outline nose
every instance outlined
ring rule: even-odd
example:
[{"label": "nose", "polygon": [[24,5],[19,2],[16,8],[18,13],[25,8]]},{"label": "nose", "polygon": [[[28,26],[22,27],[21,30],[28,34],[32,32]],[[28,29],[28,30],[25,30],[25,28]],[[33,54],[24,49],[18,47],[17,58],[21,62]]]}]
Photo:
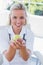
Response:
[{"label": "nose", "polygon": [[18,25],[20,23],[20,19],[18,17],[17,21]]}]

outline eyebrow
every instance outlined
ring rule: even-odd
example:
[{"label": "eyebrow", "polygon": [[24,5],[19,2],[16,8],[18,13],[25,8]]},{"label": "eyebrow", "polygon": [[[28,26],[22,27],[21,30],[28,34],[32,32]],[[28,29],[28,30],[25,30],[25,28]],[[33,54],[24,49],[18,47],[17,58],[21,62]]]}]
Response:
[{"label": "eyebrow", "polygon": [[[20,16],[21,19],[25,18],[23,17],[25,16]],[[13,18],[17,18],[17,16],[13,16]]]}]

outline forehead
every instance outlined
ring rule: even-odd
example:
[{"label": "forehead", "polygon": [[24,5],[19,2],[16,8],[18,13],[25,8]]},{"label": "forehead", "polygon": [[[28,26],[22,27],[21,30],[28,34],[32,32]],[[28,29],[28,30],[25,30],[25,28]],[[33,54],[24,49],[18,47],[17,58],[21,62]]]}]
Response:
[{"label": "forehead", "polygon": [[26,14],[24,10],[12,10],[11,14],[14,15],[20,15],[25,16]]}]

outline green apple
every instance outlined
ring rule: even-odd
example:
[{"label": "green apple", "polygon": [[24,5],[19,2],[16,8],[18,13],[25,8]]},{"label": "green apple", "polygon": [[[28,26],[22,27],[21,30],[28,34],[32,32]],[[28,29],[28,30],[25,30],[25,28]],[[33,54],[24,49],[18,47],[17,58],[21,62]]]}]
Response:
[{"label": "green apple", "polygon": [[15,41],[20,38],[21,38],[20,35],[16,35],[13,37],[13,41],[14,39]]}]

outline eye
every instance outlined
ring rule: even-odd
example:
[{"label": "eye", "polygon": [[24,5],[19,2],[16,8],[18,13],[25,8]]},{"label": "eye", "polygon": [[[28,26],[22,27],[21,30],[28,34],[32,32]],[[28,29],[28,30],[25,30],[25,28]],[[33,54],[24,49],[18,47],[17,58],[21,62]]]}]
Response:
[{"label": "eye", "polygon": [[23,15],[22,17],[21,15],[20,19],[24,19]]},{"label": "eye", "polygon": [[12,18],[17,19],[17,17],[15,16]]}]

